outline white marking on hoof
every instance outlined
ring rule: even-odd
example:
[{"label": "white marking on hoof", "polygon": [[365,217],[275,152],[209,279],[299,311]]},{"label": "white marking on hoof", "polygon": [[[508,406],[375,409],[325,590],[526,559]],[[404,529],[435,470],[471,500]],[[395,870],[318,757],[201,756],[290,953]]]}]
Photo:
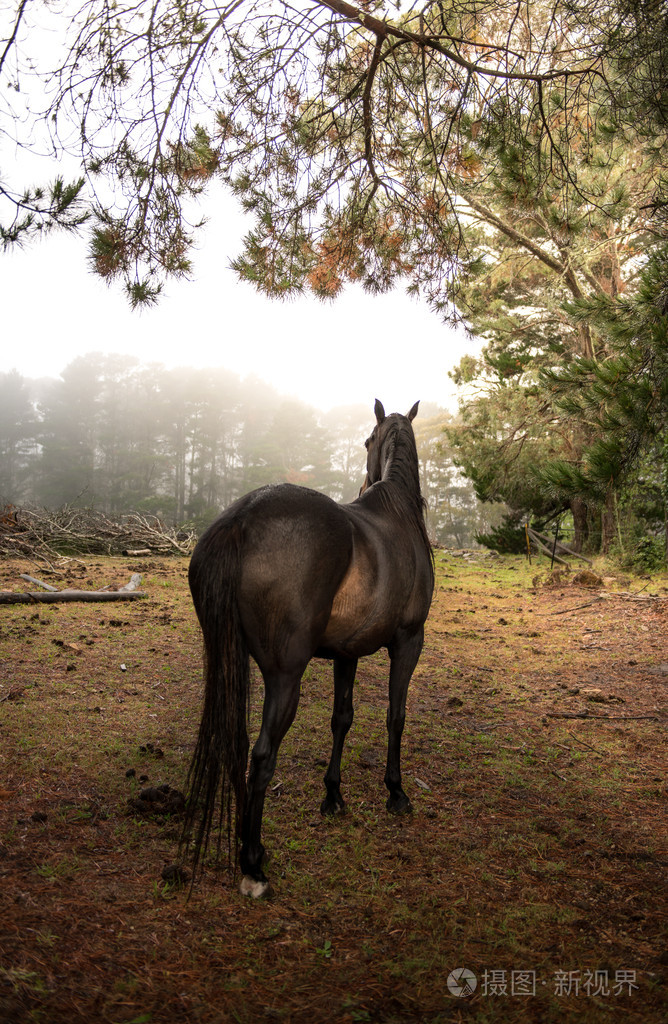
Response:
[{"label": "white marking on hoof", "polygon": [[268,881],[261,881],[254,879],[250,876],[244,875],[240,884],[240,891],[242,895],[257,899],[265,898],[271,895],[271,888]]}]

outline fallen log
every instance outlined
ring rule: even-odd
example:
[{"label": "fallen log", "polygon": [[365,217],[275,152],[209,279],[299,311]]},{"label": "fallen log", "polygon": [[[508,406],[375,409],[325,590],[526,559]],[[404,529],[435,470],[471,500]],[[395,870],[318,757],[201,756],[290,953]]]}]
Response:
[{"label": "fallen log", "polygon": [[62,590],[53,592],[0,592],[0,605],[18,604],[70,602],[98,602],[131,600],[148,596],[146,592],[136,590],[132,591],[123,590],[111,591]]},{"label": "fallen log", "polygon": [[45,588],[47,592],[16,592],[0,591],[0,604],[72,602],[77,601],[91,602],[96,601],[113,601],[133,599],[147,596],[146,593],[138,590],[142,580],[141,574],[134,573],[128,583],[121,587],[106,588],[96,591],[86,591],[69,588],[59,591],[50,585],[30,576],[21,574],[21,578]]}]

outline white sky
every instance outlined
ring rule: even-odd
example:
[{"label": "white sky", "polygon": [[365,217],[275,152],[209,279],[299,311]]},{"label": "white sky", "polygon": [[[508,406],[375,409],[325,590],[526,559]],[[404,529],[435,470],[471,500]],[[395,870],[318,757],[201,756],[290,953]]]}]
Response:
[{"label": "white sky", "polygon": [[222,366],[242,376],[255,373],[285,395],[292,395],[322,409],[381,398],[387,410],[406,412],[417,398],[456,408],[453,385],[446,374],[464,354],[478,348],[463,333],[444,326],[425,304],[399,290],[374,298],[351,286],[334,304],[307,297],[284,303],[264,298],[229,269],[229,260],[238,254],[246,225],[234,201],[220,194],[205,199],[201,208],[209,221],[194,258],[194,273],[191,281],[169,282],[156,309],[131,313],[121,285],[106,286],[88,269],[85,239],[59,233],[26,248],[0,255],[0,289],[1,317],[0,370],[16,369],[28,377],[57,376],[74,357],[93,351],[134,354],[143,362],[159,361],[168,366]]},{"label": "white sky", "polygon": [[[196,215],[208,217],[207,228],[199,237],[191,281],[169,282],[156,308],[132,313],[121,285],[107,286],[88,269],[86,238],[60,234],[0,256],[0,372],[15,368],[28,377],[57,376],[74,357],[93,351],[136,355],[142,362],[159,361],[169,366],[223,367],[243,376],[254,374],[274,386],[281,394],[294,396],[325,411],[333,406],[382,400],[387,411],[407,411],[417,399],[456,408],[455,390],[447,374],[465,353],[479,350],[462,332],[446,327],[425,303],[408,297],[401,289],[375,298],[352,286],[336,301],[325,304],[311,296],[284,303],[264,298],[229,269],[229,261],[240,252],[242,237],[250,227],[237,205],[220,187],[206,194]],[[68,181],[79,174],[78,162],[61,156],[57,167],[50,156],[37,157],[11,146],[10,137],[0,136],[1,171],[17,189],[53,178],[59,170]],[[30,42],[39,49],[54,45],[48,34]],[[35,86],[27,77],[21,94]],[[21,103],[17,93],[11,103]]]}]

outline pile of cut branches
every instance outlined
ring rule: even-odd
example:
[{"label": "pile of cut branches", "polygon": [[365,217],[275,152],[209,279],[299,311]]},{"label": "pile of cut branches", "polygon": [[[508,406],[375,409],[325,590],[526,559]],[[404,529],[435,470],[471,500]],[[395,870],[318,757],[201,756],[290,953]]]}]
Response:
[{"label": "pile of cut branches", "polygon": [[67,505],[57,510],[31,507],[16,507],[8,505],[0,511],[0,555],[20,555],[48,559],[62,555],[71,556],[96,554],[144,556],[154,554],[166,555],[173,554],[187,555],[192,551],[196,538],[194,532],[188,529],[177,529],[166,525],[157,516],[135,512],[112,516],[93,508],[75,508]]}]

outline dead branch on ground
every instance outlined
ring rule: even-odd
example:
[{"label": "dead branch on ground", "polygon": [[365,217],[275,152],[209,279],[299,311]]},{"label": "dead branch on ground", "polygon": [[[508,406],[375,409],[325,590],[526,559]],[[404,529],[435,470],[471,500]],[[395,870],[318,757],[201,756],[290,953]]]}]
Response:
[{"label": "dead branch on ground", "polygon": [[635,721],[646,720],[659,721],[661,716],[655,715],[620,716],[610,715],[592,715],[585,711],[580,713],[560,712],[546,712],[545,717],[549,718],[572,719],[577,719],[600,722],[619,721]]},{"label": "dead branch on ground", "polygon": [[0,514],[0,555],[21,556],[48,561],[63,555],[119,555],[141,551],[149,555],[190,554],[196,540],[194,531],[188,528],[178,529],[167,525],[155,515],[133,512],[112,516],[94,508],[76,508],[65,506],[57,510],[41,508],[7,506]]}]

